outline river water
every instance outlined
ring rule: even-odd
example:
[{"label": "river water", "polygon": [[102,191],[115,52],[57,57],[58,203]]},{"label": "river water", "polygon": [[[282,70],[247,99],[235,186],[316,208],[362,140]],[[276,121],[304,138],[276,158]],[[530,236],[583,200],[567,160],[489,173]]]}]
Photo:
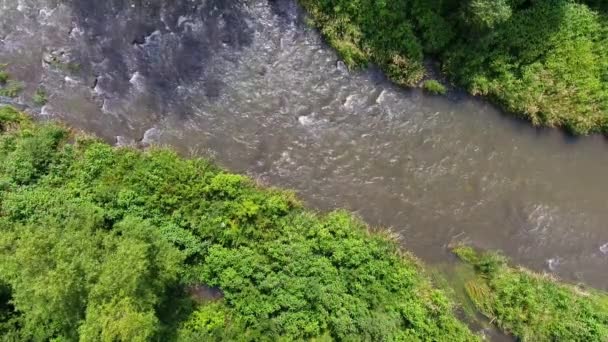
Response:
[{"label": "river water", "polygon": [[177,0],[169,2],[158,0],[106,1],[0,0],[0,63],[6,63],[14,77],[25,82],[26,89],[16,102],[29,103],[34,90],[42,86],[50,97],[47,105],[36,110],[44,118],[60,119],[119,144],[169,144],[185,154],[211,157],[230,170],[249,174],[263,183],[295,189],[309,205],[324,211],[342,207],[355,212],[368,223],[400,233],[403,245],[430,265],[452,261],[448,245],[463,241],[482,248],[502,250],[517,262],[540,271],[552,272],[567,280],[608,290],[608,180],[608,145],[603,137],[570,138],[558,130],[535,128],[501,112],[488,102],[455,92],[444,98],[393,86],[376,70],[348,71],[313,29],[308,28],[295,0],[203,1]]}]

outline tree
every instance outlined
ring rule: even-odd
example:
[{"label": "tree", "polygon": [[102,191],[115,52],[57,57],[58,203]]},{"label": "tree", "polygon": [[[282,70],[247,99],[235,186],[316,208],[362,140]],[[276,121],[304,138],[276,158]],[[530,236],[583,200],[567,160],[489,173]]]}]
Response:
[{"label": "tree", "polygon": [[465,22],[476,30],[481,31],[491,30],[500,24],[508,20],[511,16],[513,12],[508,0],[470,0],[464,10]]},{"label": "tree", "polygon": [[86,318],[81,329],[81,341],[146,341],[158,331],[160,326],[155,309],[162,299],[166,288],[176,280],[183,260],[181,253],[159,235],[158,230],[152,229],[146,222],[133,218],[127,218],[115,227],[114,233],[106,237],[104,244],[106,257],[101,267],[100,274],[89,295]]},{"label": "tree", "polygon": [[78,208],[67,202],[62,206],[64,212],[71,212],[71,216],[59,221],[52,216],[41,222],[15,226],[11,229],[4,227],[0,236],[0,279],[4,279],[12,290],[12,302],[19,313],[20,334],[26,339],[40,341],[58,338],[67,340],[138,341],[154,335],[160,326],[155,310],[160,301],[164,299],[165,289],[176,281],[183,259],[182,254],[145,221],[129,218],[118,223],[112,231],[103,230],[99,218],[85,218],[83,214],[91,214],[96,210],[90,210],[85,206]]}]

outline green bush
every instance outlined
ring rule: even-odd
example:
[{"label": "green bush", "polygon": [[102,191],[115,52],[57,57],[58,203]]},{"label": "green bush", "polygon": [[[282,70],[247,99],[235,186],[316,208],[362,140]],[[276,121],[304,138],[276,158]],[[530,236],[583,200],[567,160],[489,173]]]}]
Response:
[{"label": "green bush", "polygon": [[426,80],[423,84],[423,89],[432,94],[436,94],[443,95],[447,93],[447,90],[445,86],[439,82],[435,80]]},{"label": "green bush", "polygon": [[33,97],[33,101],[36,105],[40,106],[44,106],[48,101],[48,98],[46,92],[43,88],[38,88],[35,93]]},{"label": "green bush", "polygon": [[[260,189],[248,178],[226,172],[201,159],[186,160],[163,148],[140,151],[127,148],[114,148],[89,137],[74,134],[59,125],[32,123],[10,109],[1,109],[0,122],[7,127],[0,136],[0,334],[17,340],[108,341],[198,341],[202,340],[261,341],[315,339],[320,340],[404,340],[469,341],[478,339],[453,315],[453,305],[441,291],[433,289],[416,261],[400,250],[396,242],[380,234],[370,233],[365,225],[343,211],[320,216],[303,209],[292,193],[271,189]],[[218,301],[193,301],[187,289],[201,284],[220,289],[224,297]]]},{"label": "green bush", "polygon": [[23,115],[11,106],[0,106],[0,130],[3,130],[7,125],[14,124],[18,123],[23,121]]},{"label": "green bush", "polygon": [[6,84],[10,77],[8,73],[0,69],[0,85]]},{"label": "green bush", "polygon": [[497,26],[507,21],[512,16],[512,9],[508,0],[472,0],[468,2],[465,11],[465,17],[469,25],[473,28],[482,31],[493,29]]},{"label": "green bush", "polygon": [[10,97],[13,98],[18,96],[24,88],[24,84],[22,82],[11,80],[10,80],[1,88],[0,89],[0,96]]},{"label": "green bush", "polygon": [[463,260],[474,268],[478,276],[466,284],[466,291],[478,309],[501,328],[517,337],[522,341],[608,341],[608,294],[559,283],[549,276],[536,274],[523,268],[511,267],[503,256],[495,253],[480,254],[469,247],[459,247],[454,250]]},{"label": "green bush", "polygon": [[[414,85],[424,76],[424,69],[422,63],[423,46],[415,33],[415,24],[412,20],[410,14],[413,9],[409,5],[409,1],[376,1],[364,0],[360,1],[340,0],[300,0],[301,4],[308,10],[312,18],[312,23],[319,29],[330,45],[335,48],[349,67],[360,67],[370,63],[374,63],[385,69],[392,80],[399,84],[406,85]],[[428,16],[424,22],[428,25],[441,18]],[[417,10],[425,13],[429,12],[426,7],[421,7]],[[435,36],[438,45],[445,40]],[[378,25],[380,17],[382,25]],[[441,31],[433,31],[437,34]]]}]

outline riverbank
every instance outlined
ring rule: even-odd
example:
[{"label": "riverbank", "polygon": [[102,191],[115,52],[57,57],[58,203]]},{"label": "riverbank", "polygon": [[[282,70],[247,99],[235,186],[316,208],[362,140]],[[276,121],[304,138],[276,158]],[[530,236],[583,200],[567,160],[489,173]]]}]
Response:
[{"label": "riverbank", "polygon": [[319,29],[330,45],[336,49],[346,64],[353,68],[373,63],[381,67],[395,83],[405,86],[418,86],[425,76],[424,56],[437,56],[443,63],[443,69],[454,82],[474,95],[486,96],[507,110],[523,117],[538,126],[562,127],[574,134],[608,133],[608,21],[604,10],[567,0],[545,0],[532,3],[521,1],[448,1],[435,4],[418,0],[404,0],[387,2],[299,0],[309,14],[312,25]]},{"label": "riverbank", "polygon": [[[114,148],[94,138],[53,123],[35,123],[9,107],[0,108],[0,231],[0,299],[0,332],[16,340],[153,340],[263,340],[315,338],[321,340],[385,340],[389,339],[470,341],[478,339],[453,315],[453,305],[442,292],[433,288],[415,258],[400,250],[395,240],[387,234],[370,233],[367,226],[343,211],[320,216],[303,208],[291,192],[261,188],[245,177],[228,173],[201,159],[186,160],[165,149],[136,150],[131,148]],[[202,285],[221,290],[220,300],[193,299],[186,289]]]},{"label": "riverbank", "polygon": [[[53,123],[35,123],[10,107],[0,108],[0,230],[0,332],[15,339],[85,339],[109,338],[129,340],[160,338],[167,340],[241,340],[317,338],[321,340],[344,339],[369,340],[396,338],[427,340],[474,340],[478,339],[454,316],[454,304],[445,293],[432,287],[422,266],[387,233],[371,233],[364,224],[343,211],[321,216],[306,210],[291,193],[274,189],[263,189],[245,177],[226,172],[201,159],[185,160],[168,150],[154,148],[143,151],[130,148],[113,148],[97,139]],[[541,341],[555,338],[576,341],[600,341],[608,336],[608,297],[604,293],[576,288],[507,264],[506,260],[493,254],[479,255],[470,248],[459,248],[455,252],[479,274],[466,283],[467,292],[479,310],[502,329],[524,340]],[[198,294],[200,287],[212,290]],[[220,296],[204,295],[219,291]]]},{"label": "riverbank", "polygon": [[453,250],[462,260],[473,268],[476,275],[465,283],[466,292],[478,310],[505,332],[512,334],[522,341],[606,341],[608,337],[608,294],[587,288],[561,283],[551,276],[538,274],[524,268],[511,266],[505,257],[496,253],[481,253],[469,247],[461,246]]}]

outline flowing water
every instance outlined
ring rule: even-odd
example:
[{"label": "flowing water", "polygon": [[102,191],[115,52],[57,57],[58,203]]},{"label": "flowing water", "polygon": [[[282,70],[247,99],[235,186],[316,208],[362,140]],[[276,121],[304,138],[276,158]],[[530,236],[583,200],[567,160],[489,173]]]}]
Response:
[{"label": "flowing water", "polygon": [[245,172],[267,184],[295,189],[307,203],[323,211],[341,207],[355,212],[368,222],[400,233],[403,245],[431,265],[452,261],[448,245],[465,241],[481,248],[500,249],[517,262],[537,270],[554,273],[570,281],[579,281],[608,290],[608,180],[608,145],[603,137],[570,138],[558,130],[536,128],[502,113],[489,103],[455,92],[444,98],[392,86],[377,70],[349,72],[313,29],[308,28],[295,0],[177,0],[173,1],[149,0],[114,1],[0,0],[0,63],[8,63],[10,72],[28,86],[19,101],[27,103],[38,86],[45,87],[50,102],[39,110],[41,116],[60,119],[119,144],[168,144],[187,154],[210,156],[232,171]]}]

